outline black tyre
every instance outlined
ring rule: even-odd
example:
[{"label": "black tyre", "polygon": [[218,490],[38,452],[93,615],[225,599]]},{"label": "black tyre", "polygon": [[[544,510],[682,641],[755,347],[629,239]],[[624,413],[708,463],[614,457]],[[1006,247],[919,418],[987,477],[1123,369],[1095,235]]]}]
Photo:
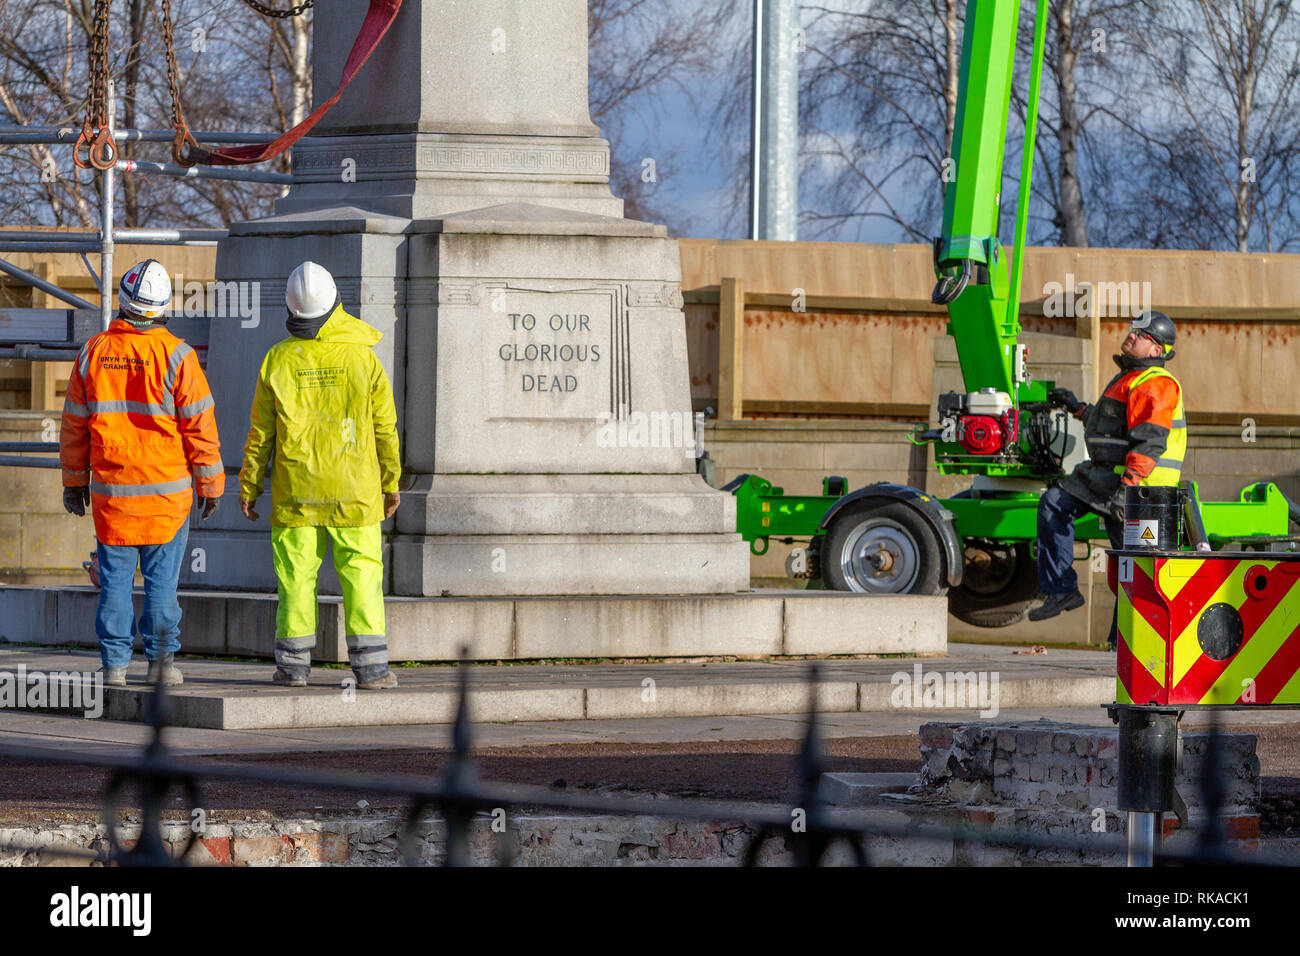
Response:
[{"label": "black tyre", "polygon": [[970,625],[986,628],[1004,627],[1020,622],[1038,594],[1037,567],[1028,542],[1002,542],[980,539],[967,539],[965,543],[963,584],[949,592],[949,610],[958,619]]},{"label": "black tyre", "polygon": [[941,542],[925,518],[904,502],[861,500],[848,506],[834,519],[823,540],[821,559],[823,578],[830,589],[872,594],[945,594],[946,590]]}]

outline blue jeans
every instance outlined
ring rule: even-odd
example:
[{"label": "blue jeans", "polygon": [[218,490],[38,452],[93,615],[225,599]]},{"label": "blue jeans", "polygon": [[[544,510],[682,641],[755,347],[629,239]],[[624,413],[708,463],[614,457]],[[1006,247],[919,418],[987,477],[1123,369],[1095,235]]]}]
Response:
[{"label": "blue jeans", "polygon": [[96,624],[103,666],[107,668],[124,668],[130,663],[136,626],[132,599],[133,579],[138,563],[144,580],[144,606],[138,625],[147,660],[152,661],[181,649],[179,639],[181,611],[177,597],[178,576],[188,541],[189,522],[187,518],[170,542],[158,545],[122,546],[98,544],[98,557],[101,582]]},{"label": "blue jeans", "polygon": [[[1039,590],[1046,595],[1067,594],[1078,590],[1077,574],[1073,568],[1074,525],[1076,519],[1091,511],[1088,505],[1058,486],[1052,486],[1040,498],[1037,515],[1038,546],[1037,563]],[[1113,520],[1102,517],[1112,550],[1119,548],[1122,540],[1121,530]],[[1116,622],[1113,617],[1108,640],[1113,646],[1116,640]]]},{"label": "blue jeans", "polygon": [[1087,504],[1057,486],[1052,486],[1042,496],[1039,502],[1037,516],[1038,545],[1037,568],[1040,592],[1047,595],[1068,594],[1078,589],[1077,574],[1073,568],[1074,528],[1076,519],[1088,513],[1090,509]]}]

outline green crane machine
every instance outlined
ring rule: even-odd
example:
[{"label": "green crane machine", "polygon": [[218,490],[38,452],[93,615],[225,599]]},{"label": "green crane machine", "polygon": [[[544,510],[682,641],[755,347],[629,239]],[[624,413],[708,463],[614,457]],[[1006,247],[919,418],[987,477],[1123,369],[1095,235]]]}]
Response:
[{"label": "green crane machine", "polygon": [[[956,119],[941,234],[932,244],[936,281],[931,301],[947,308],[965,391],[945,393],[938,400],[939,427],[918,426],[911,440],[932,445],[940,474],[973,476],[970,489],[943,500],[912,487],[883,481],[849,492],[844,478],[825,477],[821,495],[789,495],[757,475],[741,475],[724,487],[737,498],[738,529],[756,554],[765,553],[771,540],[810,539],[808,569],[801,574],[828,588],[872,594],[903,593],[949,594],[951,612],[970,625],[998,628],[1020,620],[1037,594],[1034,548],[1038,499],[1049,482],[1063,474],[1073,448],[1082,448],[1081,435],[1067,414],[1047,401],[1054,382],[1028,378],[1025,346],[1020,343],[1019,306],[1023,256],[1015,254],[1011,264],[998,236],[1003,164],[1021,0],[969,0],[966,10]],[[1257,547],[1292,547],[1288,523],[1297,510],[1273,483],[1255,482],[1244,488],[1236,502],[1200,502],[1195,484],[1186,482],[1188,545],[1218,548],[1231,541]],[[1037,3],[1013,250],[1024,249],[1049,0]],[[1099,517],[1090,513],[1076,521],[1076,541],[1106,539]]]}]

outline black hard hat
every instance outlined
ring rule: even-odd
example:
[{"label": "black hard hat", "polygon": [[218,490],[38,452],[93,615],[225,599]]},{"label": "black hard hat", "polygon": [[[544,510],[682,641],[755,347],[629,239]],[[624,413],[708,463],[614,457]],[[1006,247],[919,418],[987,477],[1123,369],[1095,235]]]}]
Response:
[{"label": "black hard hat", "polygon": [[1172,320],[1164,313],[1157,311],[1147,310],[1132,320],[1131,329],[1146,335],[1165,347],[1166,353],[1175,345],[1176,329]]}]

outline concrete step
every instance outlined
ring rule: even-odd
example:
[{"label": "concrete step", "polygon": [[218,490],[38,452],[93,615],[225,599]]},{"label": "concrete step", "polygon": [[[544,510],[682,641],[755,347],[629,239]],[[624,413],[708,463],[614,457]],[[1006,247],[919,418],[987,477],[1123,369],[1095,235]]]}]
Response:
[{"label": "concrete step", "polygon": [[883,795],[902,793],[918,783],[918,775],[914,773],[882,772],[843,772],[825,774],[822,779],[822,797],[831,806],[852,807],[863,807],[877,805]]},{"label": "concrete step", "polygon": [[[788,655],[882,654],[936,655],[945,653],[947,641],[947,598],[915,595],[880,597],[837,592],[764,590],[722,595],[692,595],[482,598],[386,598],[386,612],[391,661],[455,661],[465,646],[473,660],[520,660],[722,656],[753,658]],[[185,653],[272,658],[277,596],[244,592],[182,591],[182,646]],[[9,587],[0,589],[0,643],[96,646],[94,621],[99,591],[87,586],[61,588]],[[347,662],[342,598],[323,596],[319,602],[317,643],[312,655],[317,662]],[[137,613],[144,597],[136,592]]]},{"label": "concrete step", "polygon": [[[807,663],[787,661],[746,662],[608,663],[576,666],[532,665],[470,667],[470,715],[475,722],[501,722],[804,714],[811,703]],[[819,709],[827,713],[976,710],[991,718],[1004,707],[1091,707],[1114,701],[1114,656],[1091,651],[1055,651],[1037,657],[1018,657],[1007,648],[961,644],[947,659],[921,662],[892,659],[831,660],[820,662]],[[402,686],[389,691],[356,691],[348,669],[315,668],[307,688],[282,688],[270,684],[271,665],[183,659],[184,684],[170,690],[174,724],[182,727],[235,730],[430,724],[448,723],[455,717],[457,667],[405,667],[394,669]],[[145,664],[133,663],[126,688],[96,687],[91,673],[98,659],[85,653],[51,653],[27,649],[0,650],[0,705],[31,710],[69,710],[67,696],[60,702],[48,691],[38,700],[4,699],[11,675],[26,674],[29,685],[43,682],[56,686],[81,685],[82,701],[100,700],[99,715],[110,720],[143,721],[151,688],[143,682]]]}]

